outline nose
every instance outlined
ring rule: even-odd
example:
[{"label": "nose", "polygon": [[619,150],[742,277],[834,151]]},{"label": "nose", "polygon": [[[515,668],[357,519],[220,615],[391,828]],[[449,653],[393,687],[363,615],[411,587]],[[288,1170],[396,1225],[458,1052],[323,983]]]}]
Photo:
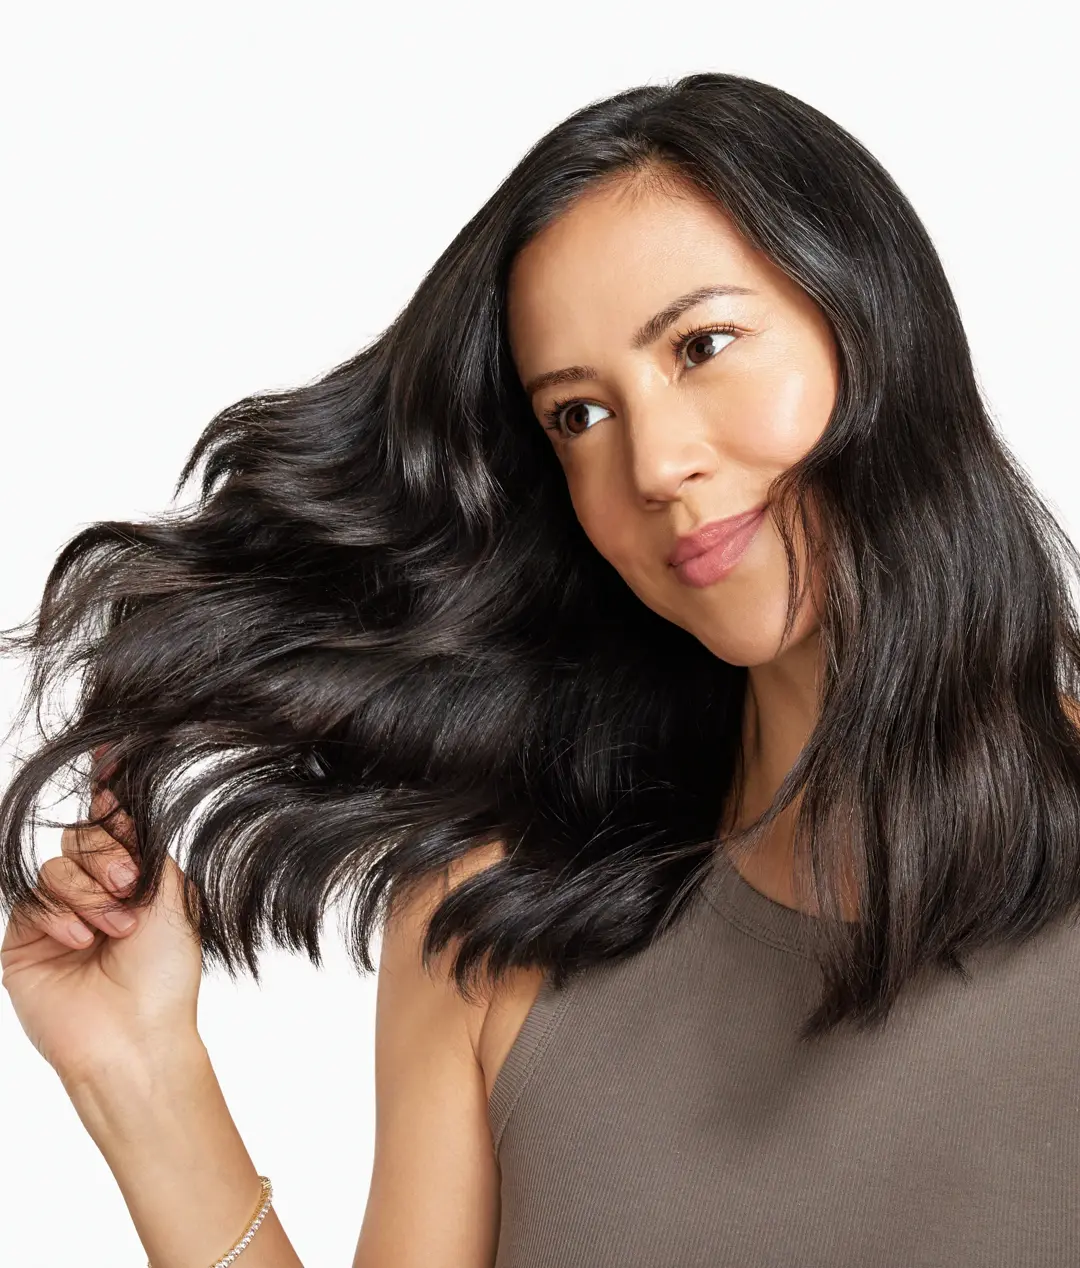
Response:
[{"label": "nose", "polygon": [[643,500],[650,502],[670,502],[679,497],[688,482],[705,480],[717,471],[718,455],[699,416],[672,399],[673,394],[668,392],[649,402],[641,401],[629,407],[626,434],[629,449],[628,460],[634,486]]}]

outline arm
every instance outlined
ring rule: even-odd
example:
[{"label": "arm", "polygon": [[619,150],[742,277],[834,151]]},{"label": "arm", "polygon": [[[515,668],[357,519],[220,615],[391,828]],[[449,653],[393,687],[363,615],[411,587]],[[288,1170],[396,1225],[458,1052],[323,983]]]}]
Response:
[{"label": "arm", "polygon": [[[446,976],[453,950],[445,951],[434,977],[419,962],[426,921],[448,888],[500,856],[501,846],[475,852],[451,868],[449,881],[435,876],[386,922],[380,954],[376,1016],[376,1142],[372,1180],[353,1268],[489,1268],[494,1263],[499,1215],[498,1174],[487,1119],[487,1093],[476,1047],[487,1004],[466,1005]],[[233,1246],[255,1209],[260,1193],[258,1174],[228,1110],[208,1054],[196,1032],[186,1040],[111,1063],[98,1075],[85,1073],[65,1085],[74,1106],[117,1181],[153,1268],[205,1268]],[[272,1206],[243,1254],[243,1268],[304,1268]]]},{"label": "arm", "polygon": [[[194,1033],[188,1042],[178,1042],[153,1055],[142,1050],[129,1061],[116,1061],[99,1077],[84,1074],[66,1088],[83,1124],[103,1154],[119,1186],[153,1268],[208,1268],[234,1246],[257,1208],[261,1194],[257,1172],[229,1112],[205,1047]],[[237,1263],[245,1268],[304,1268],[271,1206]]]},{"label": "arm", "polygon": [[375,1048],[376,1136],[372,1182],[352,1268],[491,1268],[495,1260],[499,1219],[498,1169],[488,1124],[486,1088],[476,1046],[488,1001],[471,1006],[461,999],[448,975],[454,947],[444,950],[437,973],[425,973],[419,959],[427,919],[447,888],[499,855],[501,846],[473,852],[452,869],[449,883],[436,878],[390,916],[384,929],[378,975]]},{"label": "arm", "polygon": [[[118,809],[112,795],[98,789],[91,805],[97,816],[111,809],[108,822],[120,834],[114,837],[103,825],[64,828],[61,855],[42,864],[39,891],[45,910],[20,904],[12,910],[0,949],[1,978],[29,1040],[56,1071],[82,1121],[115,1176],[153,1268],[207,1268],[225,1255],[243,1234],[263,1195],[256,1171],[233,1123],[197,1028],[197,997],[202,974],[200,942],[187,922],[181,896],[183,874],[169,855],[155,900],[126,910],[135,923],[125,931],[112,925],[137,874],[124,839],[134,844],[130,820]],[[303,1268],[271,1208],[243,1252],[243,1268]],[[81,941],[71,925],[76,914],[89,931]],[[109,874],[111,864],[129,867],[127,880]]]},{"label": "arm", "polygon": [[[200,947],[180,902],[183,874],[169,855],[155,901],[132,909],[134,928],[119,933],[109,922],[132,883],[108,877],[108,864],[132,862],[125,846],[100,826],[84,831],[64,829],[62,855],[41,865],[49,898],[46,912],[13,910],[0,949],[3,983],[27,1036],[59,1075],[83,1123],[116,1177],[153,1268],[199,1268],[216,1263],[240,1238],[261,1194],[255,1169],[232,1120],[195,1024],[201,973]],[[497,1194],[484,1087],[476,1046],[485,1007],[466,1006],[445,979],[423,972],[418,955],[429,901],[448,883],[440,878],[395,914],[384,933],[377,1013],[376,1073],[377,1135],[373,1186],[357,1252],[356,1268],[488,1268],[494,1252]],[[244,1252],[243,1268],[296,1268],[301,1263],[271,1208]],[[450,883],[501,852],[500,846],[452,867]],[[90,926],[86,943],[70,928],[73,914]],[[97,814],[105,812],[104,794],[96,794]]]}]

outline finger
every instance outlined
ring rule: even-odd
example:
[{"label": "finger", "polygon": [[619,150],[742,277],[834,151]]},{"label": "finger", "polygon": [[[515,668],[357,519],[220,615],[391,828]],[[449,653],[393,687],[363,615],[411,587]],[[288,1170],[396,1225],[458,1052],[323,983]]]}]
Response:
[{"label": "finger", "polygon": [[101,821],[101,826],[116,840],[137,856],[139,851],[138,839],[131,815],[120,803],[113,792],[100,786],[94,790],[90,803],[88,819]]},{"label": "finger", "polygon": [[88,816],[88,820],[101,820],[100,826],[116,841],[133,851],[137,851],[137,839],[132,818],[119,804],[114,794],[105,789],[99,789],[94,794],[91,800]]},{"label": "finger", "polygon": [[96,883],[117,895],[128,894],[138,875],[137,866],[126,848],[103,828],[79,824],[64,828],[61,837],[61,855],[73,861],[93,878]]},{"label": "finger", "polygon": [[102,784],[94,786],[91,795],[88,815],[92,818],[102,818],[109,812],[118,808],[118,802],[116,796]]},{"label": "finger", "polygon": [[74,940],[76,945],[88,945],[85,939],[81,942],[76,938],[77,926],[72,923],[73,915],[84,923],[115,937],[128,935],[138,926],[137,914],[123,908],[105,888],[73,859],[63,856],[58,856],[45,861],[39,870],[43,891],[46,886],[66,906],[55,909],[37,921],[45,931],[63,941]]},{"label": "finger", "polygon": [[[103,744],[92,750],[91,754],[95,761],[100,761],[109,749],[107,744]],[[116,763],[114,762],[106,765],[100,773],[100,780],[107,780],[115,769]]]},{"label": "finger", "polygon": [[[54,943],[62,950],[71,948],[85,950],[92,945],[96,932],[71,915],[57,924],[47,919],[36,909],[25,903],[18,903],[13,907],[5,932],[0,952],[6,957],[45,939]],[[74,932],[76,926],[79,931],[78,937]]]}]

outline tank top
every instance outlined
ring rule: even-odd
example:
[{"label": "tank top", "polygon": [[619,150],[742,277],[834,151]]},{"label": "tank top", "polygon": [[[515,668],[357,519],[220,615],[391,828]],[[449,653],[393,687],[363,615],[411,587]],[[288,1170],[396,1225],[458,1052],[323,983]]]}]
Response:
[{"label": "tank top", "polygon": [[982,947],[965,961],[970,981],[934,968],[909,984],[880,1032],[843,1029],[801,1046],[796,1031],[820,991],[821,974],[806,945],[808,915],[773,901],[749,884],[719,849],[709,871],[678,920],[638,954],[581,971],[557,991],[546,978],[495,1079],[487,1108],[500,1174],[500,1234],[495,1268],[1033,1268],[1080,1266],[1080,927],[1070,921],[1052,925],[1020,948]]}]

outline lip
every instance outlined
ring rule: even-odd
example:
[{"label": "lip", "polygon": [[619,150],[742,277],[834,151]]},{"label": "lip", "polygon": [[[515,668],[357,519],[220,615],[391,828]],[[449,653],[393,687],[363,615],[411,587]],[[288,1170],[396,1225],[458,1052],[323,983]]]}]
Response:
[{"label": "lip", "polygon": [[668,558],[669,565],[675,567],[695,557],[724,544],[735,534],[762,515],[768,504],[764,502],[749,510],[729,517],[707,523],[690,534],[679,538],[678,542]]},{"label": "lip", "polygon": [[721,579],[733,570],[752,542],[765,518],[767,502],[758,507],[731,517],[707,524],[692,534],[681,539],[669,558],[680,582],[698,588],[706,587]]}]

